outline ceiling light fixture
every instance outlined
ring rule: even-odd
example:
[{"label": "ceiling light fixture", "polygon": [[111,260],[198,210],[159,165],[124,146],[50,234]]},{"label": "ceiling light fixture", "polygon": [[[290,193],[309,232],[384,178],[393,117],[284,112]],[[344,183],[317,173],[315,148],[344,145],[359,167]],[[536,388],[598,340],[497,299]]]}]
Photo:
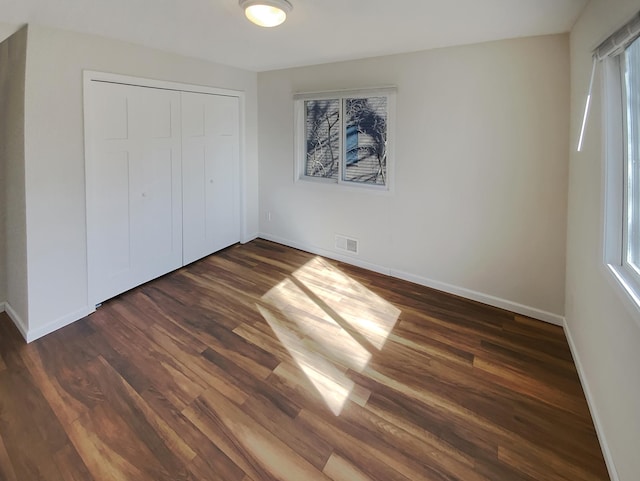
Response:
[{"label": "ceiling light fixture", "polygon": [[283,23],[286,19],[288,13],[290,13],[293,7],[287,0],[239,0],[240,7],[244,9],[246,17],[255,24],[264,27],[274,27]]}]

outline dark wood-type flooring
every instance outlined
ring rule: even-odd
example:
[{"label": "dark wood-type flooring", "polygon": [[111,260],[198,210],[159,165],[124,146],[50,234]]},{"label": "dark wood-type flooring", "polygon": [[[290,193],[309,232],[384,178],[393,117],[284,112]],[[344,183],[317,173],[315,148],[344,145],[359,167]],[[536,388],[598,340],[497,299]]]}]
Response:
[{"label": "dark wood-type flooring", "polygon": [[592,481],[608,479],[590,415],[563,332],[558,327],[260,240],[241,246],[235,246],[108,301],[93,315],[26,346],[5,313],[0,315],[0,479],[11,481],[53,480],[136,481],[200,481],[332,480]]}]

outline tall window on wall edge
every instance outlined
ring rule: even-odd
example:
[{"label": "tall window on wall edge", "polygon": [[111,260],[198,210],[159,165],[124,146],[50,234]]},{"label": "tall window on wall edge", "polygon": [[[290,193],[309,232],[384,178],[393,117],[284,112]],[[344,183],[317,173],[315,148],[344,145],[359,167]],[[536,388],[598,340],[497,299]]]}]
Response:
[{"label": "tall window on wall edge", "polygon": [[296,115],[296,180],[304,180],[383,190],[389,190],[391,185],[393,161],[393,129],[395,102],[395,88],[381,88],[363,90],[298,94],[294,96]]},{"label": "tall window on wall edge", "polygon": [[640,38],[640,13],[628,23],[608,38],[594,52],[594,68],[601,64],[603,83],[603,109],[605,117],[606,193],[605,216],[605,262],[636,307],[640,310]]}]

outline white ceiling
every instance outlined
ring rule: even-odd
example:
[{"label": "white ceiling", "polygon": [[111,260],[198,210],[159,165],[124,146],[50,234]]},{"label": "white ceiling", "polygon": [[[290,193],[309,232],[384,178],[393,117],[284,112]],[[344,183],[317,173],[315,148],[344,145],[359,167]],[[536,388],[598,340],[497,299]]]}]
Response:
[{"label": "white ceiling", "polygon": [[290,0],[294,7],[286,23],[279,27],[271,29],[256,27],[247,21],[236,0],[0,0],[0,22],[14,25],[32,23],[109,37],[256,71],[284,68],[510,38],[568,32],[588,0]]}]

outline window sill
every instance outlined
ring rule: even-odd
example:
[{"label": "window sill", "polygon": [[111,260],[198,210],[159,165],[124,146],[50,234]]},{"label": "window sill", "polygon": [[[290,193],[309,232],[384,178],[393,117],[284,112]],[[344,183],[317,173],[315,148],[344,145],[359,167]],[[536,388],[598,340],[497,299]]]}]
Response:
[{"label": "window sill", "polygon": [[375,194],[384,195],[388,195],[392,194],[392,190],[390,186],[386,185],[361,184],[350,182],[341,182],[329,179],[309,177],[302,176],[295,179],[296,183],[312,184],[345,192],[354,192]]}]

